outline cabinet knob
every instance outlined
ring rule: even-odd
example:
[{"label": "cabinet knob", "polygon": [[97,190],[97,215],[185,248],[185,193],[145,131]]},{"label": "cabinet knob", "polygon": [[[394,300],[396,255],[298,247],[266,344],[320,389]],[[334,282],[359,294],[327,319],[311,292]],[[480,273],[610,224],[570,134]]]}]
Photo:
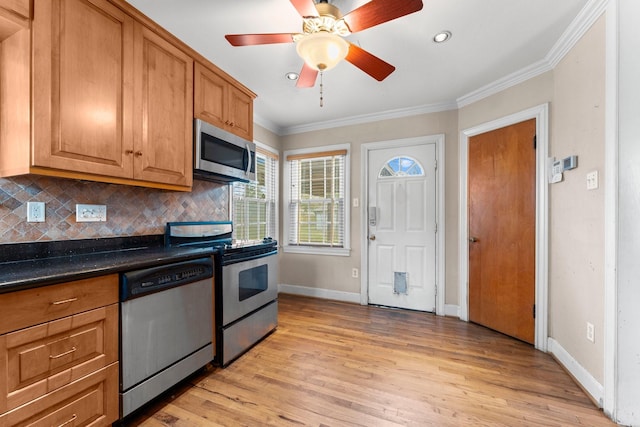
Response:
[{"label": "cabinet knob", "polygon": [[125,154],[128,155],[130,155],[134,153],[134,151],[129,149],[127,149],[126,151],[125,149]]},{"label": "cabinet knob", "polygon": [[135,152],[135,156],[138,157],[142,156],[144,154],[140,151],[136,151],[138,152]]}]

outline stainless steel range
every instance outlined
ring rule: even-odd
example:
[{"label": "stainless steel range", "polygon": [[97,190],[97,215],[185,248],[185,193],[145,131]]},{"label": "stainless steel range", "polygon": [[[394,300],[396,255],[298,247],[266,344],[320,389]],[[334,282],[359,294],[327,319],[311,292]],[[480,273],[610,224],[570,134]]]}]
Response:
[{"label": "stainless steel range", "polygon": [[278,275],[277,252],[277,241],[267,237],[262,241],[234,244],[231,237],[233,229],[233,222],[173,222],[167,224],[165,242],[170,246],[216,247],[214,284],[215,300],[216,347],[215,361],[222,366],[226,366],[271,332],[277,327],[278,304],[277,299],[277,279]]}]

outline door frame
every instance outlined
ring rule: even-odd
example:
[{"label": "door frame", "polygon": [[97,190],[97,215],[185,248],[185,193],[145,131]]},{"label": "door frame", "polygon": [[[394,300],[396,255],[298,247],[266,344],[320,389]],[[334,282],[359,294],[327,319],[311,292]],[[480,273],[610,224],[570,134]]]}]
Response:
[{"label": "door frame", "polygon": [[361,261],[360,265],[361,281],[360,304],[368,305],[368,260],[369,254],[367,212],[369,185],[368,187],[369,166],[368,157],[369,151],[402,146],[410,146],[431,144],[436,143],[436,160],[437,164],[436,175],[436,216],[437,230],[435,251],[436,255],[436,302],[435,309],[437,315],[445,315],[445,194],[445,134],[436,134],[411,138],[365,143],[361,145],[361,162],[362,166],[360,218],[361,222]]},{"label": "door frame", "polygon": [[548,169],[547,163],[549,138],[549,124],[548,120],[549,104],[545,103],[514,114],[510,115],[466,129],[462,130],[460,135],[459,174],[460,178],[459,205],[459,282],[460,320],[469,321],[469,293],[468,289],[469,275],[468,208],[468,146],[470,137],[534,118],[536,122],[537,147],[536,152],[536,214],[535,259],[535,303],[536,307],[535,330],[535,348],[542,351],[547,352],[548,324],[548,218],[549,194],[547,181]]}]

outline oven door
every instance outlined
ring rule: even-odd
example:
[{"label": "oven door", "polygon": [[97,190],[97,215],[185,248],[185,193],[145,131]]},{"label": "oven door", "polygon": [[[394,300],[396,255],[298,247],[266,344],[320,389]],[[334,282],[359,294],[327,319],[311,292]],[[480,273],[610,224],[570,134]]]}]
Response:
[{"label": "oven door", "polygon": [[274,253],[265,256],[245,261],[236,262],[222,266],[222,298],[223,310],[222,327],[252,312],[277,298],[277,283],[278,271],[277,258]]}]

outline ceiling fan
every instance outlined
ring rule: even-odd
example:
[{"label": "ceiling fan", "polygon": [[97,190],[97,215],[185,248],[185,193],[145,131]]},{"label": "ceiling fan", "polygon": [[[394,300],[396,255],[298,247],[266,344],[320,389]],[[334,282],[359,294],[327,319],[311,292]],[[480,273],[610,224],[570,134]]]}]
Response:
[{"label": "ceiling fan", "polygon": [[317,4],[312,0],[289,0],[303,18],[302,33],[242,34],[234,34],[224,36],[232,46],[240,46],[296,42],[296,50],[305,61],[296,86],[301,87],[314,87],[318,73],[334,68],[343,58],[380,82],[394,71],[395,67],[361,48],[345,40],[344,37],[349,35],[421,10],[423,6],[422,0],[372,0],[343,16],[338,8],[326,0],[319,0]]}]

